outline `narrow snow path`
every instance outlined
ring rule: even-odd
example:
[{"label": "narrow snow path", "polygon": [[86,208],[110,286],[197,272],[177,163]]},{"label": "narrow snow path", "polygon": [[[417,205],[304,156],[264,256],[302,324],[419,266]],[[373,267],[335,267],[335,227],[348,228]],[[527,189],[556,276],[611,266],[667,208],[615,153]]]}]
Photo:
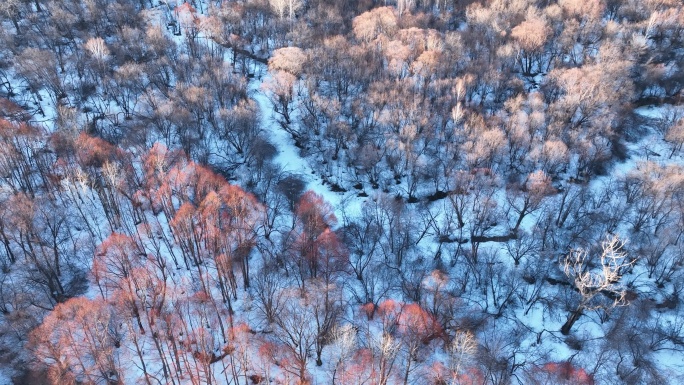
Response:
[{"label": "narrow snow path", "polygon": [[356,217],[360,214],[362,205],[366,198],[358,197],[354,191],[342,192],[332,192],[323,182],[319,175],[315,173],[306,160],[300,154],[291,135],[279,127],[276,122],[275,113],[269,100],[261,86],[271,75],[265,74],[261,79],[250,82],[248,89],[249,93],[257,103],[261,111],[261,127],[265,132],[265,136],[277,149],[277,154],[273,162],[281,167],[281,172],[299,176],[307,185],[307,189],[315,192],[320,195],[335,208],[336,216],[340,219],[344,216]]}]

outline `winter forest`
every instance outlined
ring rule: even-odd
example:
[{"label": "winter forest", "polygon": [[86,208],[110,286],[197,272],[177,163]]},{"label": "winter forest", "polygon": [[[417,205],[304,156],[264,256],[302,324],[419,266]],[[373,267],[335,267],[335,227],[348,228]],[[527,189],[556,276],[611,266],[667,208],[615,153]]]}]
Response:
[{"label": "winter forest", "polygon": [[521,385],[684,384],[684,5],[681,0],[89,0],[1,0],[0,5],[0,385],[267,385]]}]

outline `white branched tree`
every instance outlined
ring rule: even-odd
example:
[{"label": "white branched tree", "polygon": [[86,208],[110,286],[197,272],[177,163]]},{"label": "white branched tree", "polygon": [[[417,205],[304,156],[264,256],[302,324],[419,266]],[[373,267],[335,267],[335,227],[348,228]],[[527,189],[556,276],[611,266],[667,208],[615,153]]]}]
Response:
[{"label": "white branched tree", "polygon": [[448,346],[449,368],[451,372],[451,379],[449,383],[451,385],[457,385],[461,384],[461,380],[463,368],[468,366],[477,350],[478,344],[474,335],[469,331],[458,331]]},{"label": "white branched tree", "polygon": [[279,19],[284,19],[286,15],[290,21],[293,20],[295,15],[298,10],[302,8],[304,4],[303,0],[269,0],[269,3],[274,13],[278,15]]},{"label": "white branched tree", "polygon": [[[625,272],[636,262],[636,258],[628,258],[623,249],[625,243],[616,236],[612,236],[602,243],[602,252],[599,258],[599,264],[596,268],[592,268],[591,257],[590,253],[583,249],[574,250],[564,257],[560,264],[561,268],[577,290],[581,297],[577,308],[571,312],[567,320],[561,329],[561,334],[568,335],[573,325],[586,310],[597,309],[602,307],[607,308],[626,305],[626,290],[619,282]],[[612,300],[612,304],[594,300],[601,293]]]}]

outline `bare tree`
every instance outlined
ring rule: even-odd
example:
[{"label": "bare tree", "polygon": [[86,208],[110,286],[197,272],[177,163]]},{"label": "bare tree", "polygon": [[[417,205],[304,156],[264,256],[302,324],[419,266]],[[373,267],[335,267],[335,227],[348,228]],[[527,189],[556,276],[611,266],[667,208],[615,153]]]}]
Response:
[{"label": "bare tree", "polygon": [[[357,330],[351,324],[347,324],[343,325],[338,325],[333,328],[331,332],[331,339],[335,347],[337,348],[329,364],[331,375],[331,383],[335,384],[338,377],[344,377],[344,372],[349,360],[353,359],[354,351],[358,344]],[[340,373],[338,376],[338,370]]]},{"label": "bare tree", "polygon": [[542,72],[549,66],[542,62],[544,57],[551,56],[542,50],[551,33],[551,29],[545,21],[545,20],[535,15],[529,15],[527,19],[511,30],[511,34],[518,44],[519,48],[518,59],[523,75],[532,75],[537,71]]},{"label": "bare tree", "polygon": [[538,170],[528,175],[527,179],[518,192],[518,190],[508,191],[507,200],[511,209],[517,216],[515,224],[512,229],[513,232],[517,232],[525,217],[539,208],[547,196],[552,195],[555,191],[551,183],[551,178],[542,171]]},{"label": "bare tree", "polygon": [[310,297],[296,288],[285,288],[283,294],[286,298],[285,303],[281,310],[276,316],[274,322],[276,326],[274,330],[275,338],[283,344],[287,362],[281,367],[284,371],[296,378],[295,384],[302,385],[311,385],[311,377],[308,371],[307,366],[316,344],[318,333],[314,324],[315,317]]},{"label": "bare tree", "polygon": [[460,385],[461,383],[463,369],[469,366],[477,349],[477,341],[474,335],[469,331],[462,331],[458,330],[456,334],[447,348],[447,350],[449,361],[449,368],[452,374],[451,378],[450,385]]},{"label": "bare tree", "polygon": [[303,0],[269,0],[269,3],[274,13],[276,13],[280,19],[284,19],[286,15],[290,20],[293,20],[296,12],[301,9],[304,4]]},{"label": "bare tree", "polygon": [[[623,250],[624,242],[616,236],[612,236],[602,243],[602,252],[599,257],[600,265],[594,270],[591,266],[591,255],[587,250],[581,249],[574,250],[564,257],[560,264],[561,268],[577,290],[581,296],[577,308],[571,312],[567,320],[561,329],[561,334],[568,335],[575,322],[580,318],[584,311],[597,308],[622,306],[627,304],[625,288],[618,283],[626,271],[636,262],[636,258],[630,259]],[[602,303],[594,299],[602,292],[613,301],[609,304]]]}]

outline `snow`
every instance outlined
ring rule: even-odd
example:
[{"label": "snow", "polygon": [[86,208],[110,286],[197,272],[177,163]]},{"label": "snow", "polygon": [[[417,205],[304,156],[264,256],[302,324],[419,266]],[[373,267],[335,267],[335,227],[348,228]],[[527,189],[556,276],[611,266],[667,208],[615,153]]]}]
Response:
[{"label": "snow", "polygon": [[291,135],[279,127],[271,104],[261,85],[268,81],[271,75],[267,74],[258,81],[252,81],[248,88],[251,96],[257,103],[261,111],[261,126],[266,132],[266,138],[277,147],[278,151],[274,161],[283,173],[301,177],[307,184],[307,189],[311,190],[320,195],[336,209],[337,218],[360,216],[361,208],[366,199],[357,197],[355,191],[351,190],[344,193],[331,191],[329,187],[324,184],[320,176],[316,175],[306,159],[302,157]]},{"label": "snow", "polygon": [[[270,78],[263,65],[258,64],[258,74],[248,85],[249,94],[255,100],[261,111],[261,126],[267,139],[276,147],[278,152],[274,161],[282,173],[298,176],[306,182],[307,188],[320,195],[335,208],[338,218],[360,217],[364,203],[376,197],[363,198],[358,196],[355,190],[344,192],[333,192],[320,176],[315,173],[308,160],[302,157],[291,135],[278,126],[272,106],[261,85]],[[566,338],[558,332],[566,315],[560,309],[550,315],[547,305],[536,302],[526,314],[527,304],[518,305],[510,322],[498,321],[500,329],[521,325],[529,331],[519,345],[522,350],[534,349],[551,352],[549,358],[553,361],[565,361],[577,356],[590,357],[592,352],[572,350]],[[608,176],[595,178],[590,183],[590,189],[597,191],[606,189],[606,184],[638,168],[641,161],[654,161],[660,164],[683,164],[681,155],[670,156],[668,145],[654,126],[677,109],[673,106],[639,107],[635,112],[649,122],[644,127],[647,132],[639,141],[627,144],[629,158],[625,161],[614,164]],[[652,353],[656,357],[661,369],[672,379],[684,384],[684,361],[681,353],[664,348]],[[588,314],[579,319],[573,330],[573,337],[582,341],[599,340],[605,336],[605,328],[594,314]],[[236,317],[249,322],[253,327],[256,310],[252,307],[248,293],[242,293],[240,299],[234,303],[234,307],[241,310]],[[440,244],[434,231],[422,239],[416,249],[426,255],[435,255],[438,250],[448,249],[449,245]],[[503,243],[490,242],[480,245],[480,253],[501,253],[500,261],[512,271],[523,266],[513,267],[513,261],[507,256]],[[56,111],[50,104],[48,95],[44,94],[40,106],[46,116],[38,121],[49,128],[56,118]],[[477,308],[494,308],[491,296],[464,298],[464,309]],[[528,214],[521,223],[521,230],[533,233],[541,214],[540,210]],[[442,201],[437,201],[428,205],[438,223],[434,226],[440,229],[445,228]],[[311,364],[309,368],[316,384],[324,384],[329,382],[326,366],[319,368]],[[633,280],[635,286],[644,285],[643,291],[647,291],[644,267],[638,266],[626,277]],[[505,220],[489,230],[490,235],[503,235],[508,233],[510,226]],[[0,366],[0,385],[11,384],[11,370]],[[327,365],[338,352],[336,346],[329,346],[324,350],[323,360]],[[148,17],[164,26],[162,10],[158,8],[147,12]],[[499,190],[494,197],[500,210],[507,205],[505,191]],[[408,205],[411,218],[419,222],[419,211],[426,208],[418,205]],[[663,315],[663,321],[672,324],[683,323],[677,313]],[[131,358],[128,376],[132,378],[140,374],[134,366],[135,358]],[[99,294],[95,285],[91,285],[90,290],[85,294],[89,298],[95,298]],[[169,227],[163,215],[155,217],[162,229]],[[561,289],[547,286],[544,294],[550,296]],[[181,45],[184,36],[168,35]],[[260,269],[258,258],[252,265],[253,272]],[[168,254],[172,251],[162,244],[162,253]],[[658,301],[663,300],[661,293],[654,291]],[[628,229],[618,229],[619,233],[628,234]],[[516,361],[524,361],[525,357],[516,357]],[[432,358],[440,356],[440,351]],[[271,374],[277,375],[278,369]]]},{"label": "snow", "polygon": [[10,385],[14,384],[11,378],[11,372],[9,368],[3,368],[5,367],[0,366],[0,385]]}]

